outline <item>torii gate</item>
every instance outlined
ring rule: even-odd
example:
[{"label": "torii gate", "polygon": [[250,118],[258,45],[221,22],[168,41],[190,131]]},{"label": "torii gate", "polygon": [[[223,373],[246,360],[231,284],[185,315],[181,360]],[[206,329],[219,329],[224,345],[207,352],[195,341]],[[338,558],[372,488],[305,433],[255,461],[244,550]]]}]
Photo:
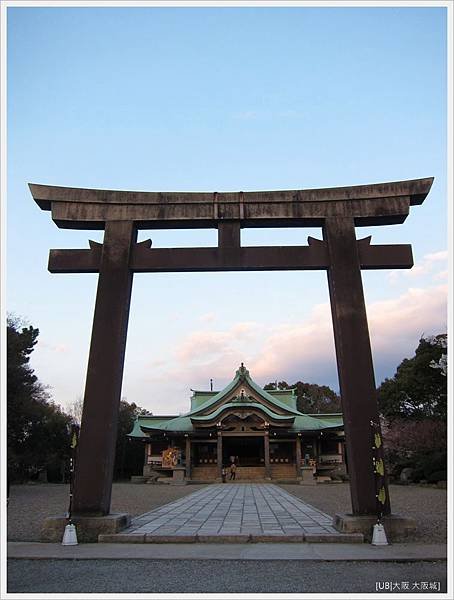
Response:
[{"label": "torii gate", "polygon": [[[347,187],[303,190],[213,193],[111,191],[30,184],[31,194],[42,210],[50,210],[57,227],[71,229],[105,229],[103,244],[89,241],[90,249],[50,250],[49,271],[53,273],[99,273],[74,487],[73,514],[82,516],[109,515],[119,406],[133,276],[133,272],[159,272],[303,270],[323,269],[327,271],[349,467],[353,515],[377,515],[377,494],[374,465],[383,448],[372,448],[371,423],[380,434],[375,381],[361,274],[361,269],[411,268],[413,264],[411,245],[370,245],[371,238],[356,240],[355,227],[404,223],[411,206],[421,204],[429,192],[434,178],[413,180]],[[240,247],[240,229],[247,227],[306,227],[322,227],[323,241],[308,237],[309,246],[263,247]],[[218,228],[218,246],[209,248],[151,248],[151,239],[137,244],[137,229]],[[386,479],[383,475],[381,493],[382,515],[391,513]]]}]

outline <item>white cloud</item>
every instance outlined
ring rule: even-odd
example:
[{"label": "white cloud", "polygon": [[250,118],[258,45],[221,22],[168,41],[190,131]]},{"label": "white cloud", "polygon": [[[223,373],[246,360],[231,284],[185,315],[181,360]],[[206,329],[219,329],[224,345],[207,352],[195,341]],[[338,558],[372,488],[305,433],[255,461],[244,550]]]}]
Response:
[{"label": "white cloud", "polygon": [[433,253],[432,253],[425,255],[424,260],[426,260],[433,263],[434,262],[443,261],[448,259],[448,251],[446,250],[442,250],[444,251],[440,251]]},{"label": "white cloud", "polygon": [[217,316],[214,312],[210,312],[208,313],[203,314],[199,317],[199,321],[207,323],[210,323],[216,320]]},{"label": "white cloud", "polygon": [[[406,356],[412,353],[422,333],[438,333],[446,330],[447,312],[447,287],[443,285],[425,289],[412,288],[397,298],[370,304],[367,311],[371,341],[377,373],[383,370],[382,365],[387,365],[392,358],[396,366]],[[265,341],[262,352],[253,365],[254,373],[268,380],[277,377],[287,379],[298,377],[308,380],[312,377],[320,378],[327,371],[327,383],[330,378],[334,362],[334,345],[329,304],[317,306],[308,321],[294,326],[287,324],[281,326],[281,330]]]},{"label": "white cloud", "polygon": [[416,279],[432,273],[433,280],[437,278],[438,274],[433,274],[434,269],[438,269],[446,264],[448,259],[448,251],[446,250],[436,252],[427,254],[410,269],[391,270],[388,274],[388,280],[392,285],[403,279]]},{"label": "white cloud", "polygon": [[59,353],[65,353],[69,351],[69,347],[67,344],[63,343],[49,343],[44,340],[39,339],[36,347],[42,350]]},{"label": "white cloud", "polygon": [[441,271],[436,274],[433,275],[433,280],[438,281],[443,281],[448,280],[448,276],[449,274],[448,270],[443,270],[445,271]]},{"label": "white cloud", "polygon": [[[271,330],[256,323],[238,323],[228,329],[207,332],[196,331],[190,334],[175,351],[175,360],[170,368],[155,377],[162,381],[171,381],[193,387],[201,385],[206,389],[210,376],[223,383],[228,382],[241,362],[245,362],[255,380],[264,383],[279,378],[292,382],[299,378],[336,386],[335,351],[329,303],[315,306],[309,318],[301,323],[281,323]],[[411,356],[421,335],[442,332],[446,327],[446,308],[447,286],[443,285],[425,289],[413,288],[396,298],[370,304],[368,308],[369,327],[378,382],[386,369],[394,369],[405,356]],[[386,372],[390,377],[394,372]]]}]

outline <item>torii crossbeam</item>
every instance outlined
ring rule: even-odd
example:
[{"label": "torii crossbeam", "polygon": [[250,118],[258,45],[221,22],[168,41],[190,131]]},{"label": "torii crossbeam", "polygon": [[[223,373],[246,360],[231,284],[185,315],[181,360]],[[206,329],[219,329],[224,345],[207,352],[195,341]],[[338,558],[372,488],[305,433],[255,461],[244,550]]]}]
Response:
[{"label": "torii crossbeam", "polygon": [[[50,250],[49,271],[56,273],[99,273],[74,489],[73,513],[78,516],[109,514],[119,407],[133,276],[134,272],[310,270],[323,269],[327,271],[345,430],[353,515],[377,515],[377,490],[373,464],[378,452],[372,448],[371,423],[379,433],[376,389],[361,274],[361,269],[411,268],[413,264],[411,245],[370,245],[370,237],[356,240],[355,226],[388,225],[404,222],[412,205],[421,204],[429,192],[434,178],[347,187],[307,190],[225,193],[138,192],[85,189],[30,184],[31,194],[41,209],[50,210],[57,227],[72,229],[105,229],[103,244],[91,242],[88,250]],[[305,226],[322,227],[323,241],[308,237],[308,246],[264,247],[241,247],[239,230],[246,227],[301,227]],[[137,243],[137,229],[218,228],[218,246],[211,248],[152,248],[150,240]],[[383,481],[384,498],[381,513],[391,513],[385,477]]]}]

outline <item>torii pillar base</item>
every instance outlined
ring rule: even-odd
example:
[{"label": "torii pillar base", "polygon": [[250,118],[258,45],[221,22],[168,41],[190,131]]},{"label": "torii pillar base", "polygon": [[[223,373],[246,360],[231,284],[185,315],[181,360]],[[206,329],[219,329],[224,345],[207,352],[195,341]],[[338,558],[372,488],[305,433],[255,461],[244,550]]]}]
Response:
[{"label": "torii pillar base", "polygon": [[[372,537],[373,528],[377,521],[377,517],[373,515],[356,515],[345,513],[340,513],[335,515],[333,521],[333,525],[340,533],[363,533],[365,541],[371,541]],[[383,524],[387,537],[389,541],[398,541],[405,538],[415,532],[418,523],[413,518],[396,514],[390,514],[382,517],[381,522]]]},{"label": "torii pillar base", "polygon": [[[76,516],[72,517],[71,521],[76,527],[77,538],[79,543],[97,543],[99,534],[115,534],[128,527],[131,522],[131,516],[126,513],[113,513],[105,516],[94,516],[90,517],[86,516]],[[68,523],[68,519],[64,516],[54,516],[45,519],[41,530],[41,542],[47,542],[60,543],[63,538],[64,529]]]}]

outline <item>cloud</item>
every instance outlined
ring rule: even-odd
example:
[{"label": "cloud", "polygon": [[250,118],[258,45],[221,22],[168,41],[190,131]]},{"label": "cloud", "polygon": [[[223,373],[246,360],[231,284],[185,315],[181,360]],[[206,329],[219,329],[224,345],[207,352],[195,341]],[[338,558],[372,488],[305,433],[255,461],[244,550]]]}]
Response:
[{"label": "cloud", "polygon": [[442,250],[444,251],[440,251],[433,253],[432,253],[425,255],[424,260],[428,261],[434,263],[432,262],[444,261],[448,259],[448,251],[446,250]]},{"label": "cloud", "polygon": [[243,343],[248,340],[253,340],[262,326],[254,322],[240,322],[233,325],[230,330],[226,331],[217,330],[213,331],[196,331],[190,334],[175,351],[176,358],[182,362],[188,361],[195,363],[201,362],[204,363],[213,361],[218,356],[223,356],[227,353],[231,354],[235,351],[235,347]]},{"label": "cloud", "polygon": [[220,331],[198,331],[190,334],[180,346],[176,349],[175,354],[178,361],[183,362],[193,362],[205,361],[208,357],[223,354],[228,349],[231,338],[231,333]]},{"label": "cloud", "polygon": [[449,273],[448,270],[443,270],[445,271],[441,271],[433,275],[433,279],[436,281],[438,281],[447,280],[448,278]]},{"label": "cloud", "polygon": [[[222,389],[232,378],[240,363],[244,362],[254,379],[261,385],[277,379],[293,383],[300,379],[309,382],[328,385],[337,390],[338,386],[333,330],[329,302],[315,306],[307,319],[297,322],[285,321],[271,325],[255,322],[239,322],[223,329],[217,328],[211,331],[192,331],[174,349],[172,355],[163,355],[155,369],[128,374],[124,389],[134,401],[158,414],[170,414],[189,410],[190,388],[209,390],[210,378],[214,379],[214,389]],[[394,298],[370,303],[367,307],[372,349],[377,385],[386,377],[392,377],[403,358],[412,356],[422,335],[437,334],[446,331],[447,311],[447,284],[423,288],[413,287]]]},{"label": "cloud", "polygon": [[372,304],[369,311],[369,318],[371,333],[377,347],[389,348],[390,344],[394,338],[413,337],[416,333],[420,335],[437,330],[437,334],[447,327],[447,296],[448,290],[446,285],[441,285],[428,288],[410,288],[407,292],[395,299],[377,302]]},{"label": "cloud", "polygon": [[150,362],[149,365],[152,368],[160,368],[166,365],[166,361],[163,359],[155,359]]},{"label": "cloud", "polygon": [[208,313],[203,314],[199,317],[199,321],[207,323],[210,323],[216,320],[217,316],[214,312],[210,312]]},{"label": "cloud", "polygon": [[[448,251],[446,250],[436,252],[427,254],[410,269],[393,270],[388,273],[388,280],[392,285],[405,278],[410,279],[414,279],[433,273],[434,268],[440,268],[448,259]],[[437,273],[432,276],[435,280],[437,277]]]},{"label": "cloud", "polygon": [[231,331],[232,337],[243,339],[250,338],[257,334],[258,330],[261,329],[261,325],[255,322],[249,321],[251,322],[242,322],[238,323],[232,327]]},{"label": "cloud", "polygon": [[62,343],[52,344],[40,339],[39,338],[37,345],[40,349],[47,351],[58,353],[67,353],[69,350],[69,346],[66,344]]},{"label": "cloud", "polygon": [[[403,358],[412,354],[422,334],[446,332],[447,314],[447,286],[443,285],[426,289],[412,288],[397,298],[370,304],[367,309],[371,343],[378,382],[386,375],[393,375],[387,370],[396,368]],[[262,352],[253,365],[254,372],[260,377],[270,380],[277,378],[293,381],[299,378],[320,383],[332,383],[335,378],[335,357],[332,327],[329,304],[316,306],[308,321],[295,326],[283,324],[280,331],[267,339]]]},{"label": "cloud", "polygon": [[[256,323],[237,323],[227,330],[204,332],[197,331],[190,334],[175,351],[176,360],[171,369],[161,376],[192,385],[207,381],[212,376],[227,382],[233,375],[240,362],[244,362],[255,379],[262,383],[285,378],[289,383],[300,379],[337,386],[337,377],[334,342],[330,308],[328,303],[315,306],[309,318],[299,323],[281,323],[270,329]],[[447,309],[447,285],[439,285],[427,289],[413,288],[396,298],[373,303],[368,306],[368,317],[371,341],[378,382],[385,376],[391,376],[403,357],[411,356],[422,334],[440,333],[446,329]]]}]

